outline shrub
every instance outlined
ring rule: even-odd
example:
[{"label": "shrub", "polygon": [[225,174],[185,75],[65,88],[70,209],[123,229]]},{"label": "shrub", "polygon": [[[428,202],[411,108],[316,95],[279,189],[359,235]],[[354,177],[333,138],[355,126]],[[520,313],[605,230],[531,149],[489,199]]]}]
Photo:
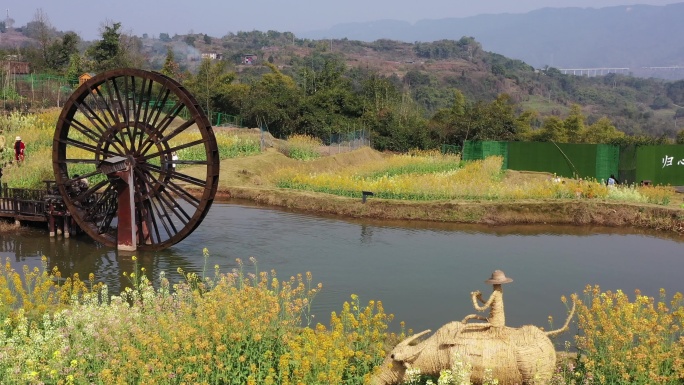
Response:
[{"label": "shrub", "polygon": [[320,157],[320,153],[319,149],[322,144],[321,140],[307,135],[294,135],[288,138],[287,142],[278,146],[278,150],[285,155],[291,158],[304,161],[316,159]]},{"label": "shrub", "polygon": [[578,305],[578,325],[580,332],[576,339],[579,356],[577,372],[584,378],[593,378],[600,384],[680,384],[684,376],[684,339],[682,333],[682,324],[684,320],[684,305],[682,294],[677,293],[667,302],[665,291],[661,289],[659,300],[642,295],[637,289],[634,301],[630,301],[627,295],[620,290],[602,292],[598,286],[587,286],[584,292],[585,300]]},{"label": "shrub", "polygon": [[247,273],[241,260],[237,260],[238,268],[229,273],[220,273],[217,266],[212,277],[184,272],[185,281],[173,285],[161,274],[159,288],[154,288],[134,256],[135,270],[124,274],[132,283],[118,296],[109,296],[105,286],[84,283],[76,276],[58,286],[58,271],[24,270],[24,276],[6,266],[0,278],[0,315],[4,331],[0,334],[0,376],[5,384],[57,383],[87,384],[94,383],[119,384],[142,383],[339,384],[361,384],[369,379],[371,370],[385,357],[386,343],[393,344],[398,337],[386,331],[392,316],[385,313],[381,303],[372,301],[363,307],[357,296],[344,303],[341,313],[332,313],[330,329],[320,324],[312,325],[311,304],[321,285],[313,285],[310,272],[281,281],[274,272],[259,272],[254,261],[254,272]]}]

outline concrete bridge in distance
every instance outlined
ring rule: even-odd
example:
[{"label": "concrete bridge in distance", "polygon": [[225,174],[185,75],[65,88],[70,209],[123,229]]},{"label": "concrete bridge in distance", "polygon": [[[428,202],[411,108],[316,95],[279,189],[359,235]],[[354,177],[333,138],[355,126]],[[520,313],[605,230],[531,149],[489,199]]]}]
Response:
[{"label": "concrete bridge in distance", "polygon": [[650,77],[651,76],[666,78],[681,78],[684,74],[684,66],[674,65],[676,66],[646,66],[633,68],[625,67],[607,67],[585,68],[559,68],[560,73],[580,76],[600,76],[612,73],[627,75],[642,76]]},{"label": "concrete bridge in distance", "polygon": [[615,73],[628,75],[630,72],[630,68],[624,67],[601,67],[597,68],[570,68],[558,69],[563,74],[568,74],[582,76],[584,75],[589,76],[599,76],[606,75],[610,73]]}]

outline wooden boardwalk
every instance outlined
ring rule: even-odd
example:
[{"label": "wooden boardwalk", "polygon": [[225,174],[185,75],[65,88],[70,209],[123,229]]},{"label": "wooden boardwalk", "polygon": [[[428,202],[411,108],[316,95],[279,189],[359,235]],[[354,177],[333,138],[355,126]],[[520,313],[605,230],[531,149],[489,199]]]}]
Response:
[{"label": "wooden boardwalk", "polygon": [[31,189],[9,188],[4,184],[0,189],[0,219],[5,218],[11,220],[18,224],[23,222],[38,223],[45,223],[51,237],[61,233],[67,238],[81,231],[80,230],[63,204],[62,198],[54,189],[54,181],[46,181],[46,189]]},{"label": "wooden boardwalk", "polygon": [[5,184],[0,190],[0,217],[11,218],[17,221],[40,222],[48,222],[48,211],[46,198],[48,190],[8,188]]}]

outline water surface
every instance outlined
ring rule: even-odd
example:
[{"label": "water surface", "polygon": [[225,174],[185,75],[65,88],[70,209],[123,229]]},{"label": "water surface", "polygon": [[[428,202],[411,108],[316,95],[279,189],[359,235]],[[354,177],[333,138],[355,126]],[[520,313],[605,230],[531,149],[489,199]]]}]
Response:
[{"label": "water surface", "polygon": [[[249,257],[255,257],[260,271],[275,269],[280,279],[284,280],[297,273],[312,272],[315,283],[321,282],[324,290],[314,299],[315,320],[327,324],[331,310],[339,312],[352,293],[359,295],[363,304],[371,299],[382,301],[387,312],[395,314],[392,330],[398,330],[399,320],[416,330],[431,329],[474,312],[469,293],[479,289],[487,297],[492,287],[484,283],[494,269],[501,269],[515,281],[504,286],[507,322],[511,326],[530,324],[548,327],[548,315],[555,318],[555,327],[561,326],[566,310],[559,297],[581,292],[585,286],[597,284],[605,290],[623,289],[632,299],[635,288],[655,297],[661,287],[671,293],[684,291],[680,274],[684,269],[684,245],[682,236],[615,228],[563,226],[505,226],[497,227],[404,221],[349,220],[326,216],[316,216],[251,205],[245,202],[214,203],[201,226],[185,240],[169,249],[153,253],[137,253],[138,261],[156,278],[162,270],[174,281],[181,279],[176,272],[178,266],[187,271],[201,272],[204,268],[202,249],[207,248],[210,253],[206,268],[210,274],[216,264],[223,272],[236,268],[236,257],[249,264]],[[47,255],[50,267],[57,265],[64,274],[78,272],[83,278],[92,272],[115,292],[129,283],[122,273],[133,269],[130,255],[123,255],[83,237],[69,239],[49,238],[43,229],[32,229],[19,236],[0,234],[0,257],[8,257],[15,267],[40,265],[40,256]]]}]

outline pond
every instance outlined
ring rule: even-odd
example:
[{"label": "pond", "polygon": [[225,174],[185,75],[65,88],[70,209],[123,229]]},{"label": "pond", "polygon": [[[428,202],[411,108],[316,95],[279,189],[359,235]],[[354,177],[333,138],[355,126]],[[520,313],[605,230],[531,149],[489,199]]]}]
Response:
[{"label": "pond", "polygon": [[[214,204],[200,227],[181,243],[161,252],[136,254],[138,261],[156,278],[162,270],[175,282],[182,278],[176,273],[178,268],[201,273],[204,268],[203,247],[211,253],[205,265],[210,275],[217,264],[224,273],[236,267],[236,257],[248,263],[253,256],[260,271],[275,269],[280,281],[298,273],[312,272],[314,283],[322,282],[323,289],[313,302],[314,321],[328,324],[331,310],[339,312],[351,294],[358,294],[363,305],[372,299],[382,301],[386,311],[396,316],[389,328],[396,331],[401,320],[414,330],[435,329],[447,322],[460,319],[474,312],[470,298],[470,291],[481,290],[486,299],[492,288],[484,282],[496,268],[515,280],[504,286],[507,324],[514,327],[528,323],[549,328],[548,316],[554,317],[553,327],[559,327],[565,318],[566,309],[560,300],[560,296],[583,292],[585,285],[599,284],[603,290],[623,289],[632,299],[635,288],[650,296],[657,296],[661,287],[670,295],[684,290],[680,273],[684,270],[684,237],[631,229],[542,225],[497,227],[404,221],[353,220],[291,212],[278,209],[254,206],[247,202],[230,201]],[[132,257],[90,241],[86,236],[69,239],[49,237],[44,229],[31,229],[21,235],[0,235],[0,257],[9,259],[14,268],[40,266],[40,256],[46,255],[50,267],[57,265],[63,274],[78,273],[85,279],[92,272],[115,292],[130,282],[122,274],[133,270]]]}]

